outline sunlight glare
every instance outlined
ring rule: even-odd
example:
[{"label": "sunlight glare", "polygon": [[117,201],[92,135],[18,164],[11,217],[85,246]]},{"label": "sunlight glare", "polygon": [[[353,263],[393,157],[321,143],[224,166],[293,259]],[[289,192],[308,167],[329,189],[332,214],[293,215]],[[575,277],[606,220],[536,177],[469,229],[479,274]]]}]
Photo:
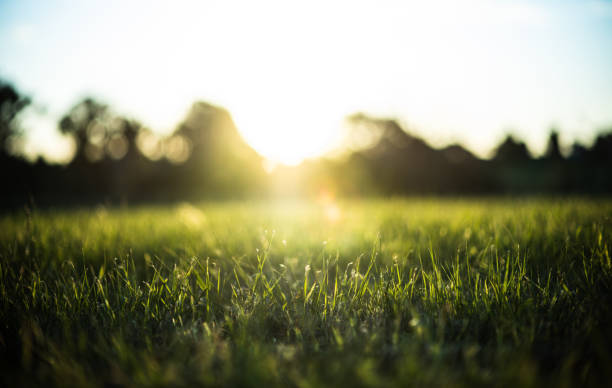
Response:
[{"label": "sunlight glare", "polygon": [[[261,104],[251,102],[250,106],[238,106],[232,110],[233,116],[239,130],[247,142],[268,160],[265,163],[266,170],[272,171],[278,163],[291,166],[301,163],[304,159],[318,157],[332,150],[340,145],[342,116],[336,118],[324,111],[311,110],[306,102],[306,97],[297,98],[294,94],[290,101],[279,101],[275,94],[261,96]],[[315,97],[309,97],[314,101]]]},{"label": "sunlight glare", "polygon": [[342,217],[342,213],[339,207],[335,201],[335,197],[334,193],[326,189],[322,189],[319,194],[317,198],[317,202],[321,207],[326,220],[332,224],[338,222]]}]

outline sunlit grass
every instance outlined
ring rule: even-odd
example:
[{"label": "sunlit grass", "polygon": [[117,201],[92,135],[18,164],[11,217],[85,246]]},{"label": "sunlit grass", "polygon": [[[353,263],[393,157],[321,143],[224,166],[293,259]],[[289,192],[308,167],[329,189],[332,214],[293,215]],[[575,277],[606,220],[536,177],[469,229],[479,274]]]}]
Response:
[{"label": "sunlit grass", "polygon": [[28,211],[0,219],[0,349],[2,356],[2,379],[6,385],[51,383],[57,385],[167,385],[286,386],[487,385],[598,385],[609,381],[612,266],[610,256],[612,202],[605,200],[418,200],[329,201],[323,204],[242,202],[176,206],[62,211]]}]

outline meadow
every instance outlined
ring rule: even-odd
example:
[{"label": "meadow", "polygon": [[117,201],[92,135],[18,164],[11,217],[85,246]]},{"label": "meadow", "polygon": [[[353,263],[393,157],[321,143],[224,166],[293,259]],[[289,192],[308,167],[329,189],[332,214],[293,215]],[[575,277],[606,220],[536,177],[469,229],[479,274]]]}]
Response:
[{"label": "meadow", "polygon": [[487,386],[602,386],[612,382],[612,262],[612,201],[604,199],[499,198],[463,199],[410,198],[336,201],[329,197],[321,201],[227,202],[56,210],[27,208],[0,216],[0,386],[280,386],[284,387]]}]

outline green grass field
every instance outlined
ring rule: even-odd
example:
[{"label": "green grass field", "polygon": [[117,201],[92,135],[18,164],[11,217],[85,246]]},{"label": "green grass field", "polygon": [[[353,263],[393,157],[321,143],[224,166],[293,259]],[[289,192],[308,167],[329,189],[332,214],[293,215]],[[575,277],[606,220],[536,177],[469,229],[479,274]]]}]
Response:
[{"label": "green grass field", "polygon": [[342,202],[334,204],[240,202],[59,211],[26,210],[0,217],[0,385],[7,386],[265,386],[333,387],[342,386],[560,386],[607,385],[612,381],[612,200],[500,199],[399,199]]}]

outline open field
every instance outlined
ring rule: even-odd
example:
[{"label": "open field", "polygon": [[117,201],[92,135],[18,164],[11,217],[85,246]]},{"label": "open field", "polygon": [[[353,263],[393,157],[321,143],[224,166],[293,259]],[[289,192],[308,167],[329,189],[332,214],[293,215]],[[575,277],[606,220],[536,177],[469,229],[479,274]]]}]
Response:
[{"label": "open field", "polygon": [[316,203],[288,202],[279,203],[237,202],[192,205],[59,211],[28,210],[0,217],[0,385],[91,386],[137,385],[272,386],[464,386],[485,385],[560,386],[605,385],[612,381],[612,200],[505,199],[458,200],[446,199],[405,199],[338,202],[329,200]]}]

